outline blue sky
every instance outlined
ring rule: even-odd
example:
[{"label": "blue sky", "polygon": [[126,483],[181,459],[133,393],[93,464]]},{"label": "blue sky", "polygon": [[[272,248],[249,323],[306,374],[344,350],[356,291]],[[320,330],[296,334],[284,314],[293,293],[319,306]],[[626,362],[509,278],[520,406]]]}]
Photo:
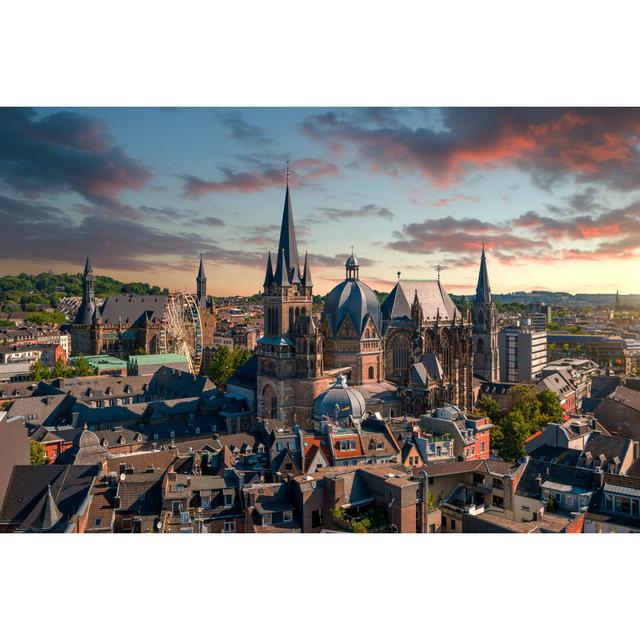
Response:
[{"label": "blue sky", "polygon": [[264,109],[55,108],[28,110],[0,109],[0,199],[0,214],[5,232],[0,240],[0,272],[79,271],[88,245],[95,271],[127,280],[141,280],[174,288],[192,288],[200,250],[205,256],[210,294],[255,293],[262,282],[266,253],[276,248],[285,187],[285,161],[290,159],[293,206],[301,253],[309,250],[317,293],[324,293],[343,277],[342,264],[352,245],[361,262],[361,277],[377,289],[390,289],[398,271],[408,278],[433,278],[436,263],[446,266],[441,278],[453,293],[472,293],[482,239],[486,242],[492,287],[497,292],[534,289],[635,292],[639,215],[640,160],[637,152],[640,112],[634,109]]}]

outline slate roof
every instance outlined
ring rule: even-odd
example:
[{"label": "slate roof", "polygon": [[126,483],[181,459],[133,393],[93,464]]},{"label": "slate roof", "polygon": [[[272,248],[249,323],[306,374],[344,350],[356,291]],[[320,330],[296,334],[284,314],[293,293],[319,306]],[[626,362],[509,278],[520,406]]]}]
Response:
[{"label": "slate roof", "polygon": [[563,465],[575,466],[581,454],[580,450],[561,447],[557,447],[549,445],[542,445],[529,453],[530,457],[541,462],[550,462]]},{"label": "slate roof", "polygon": [[633,441],[629,438],[614,436],[605,436],[598,432],[593,432],[590,436],[582,452],[579,462],[580,466],[590,466],[597,464],[603,467],[608,463],[613,463],[616,467],[615,473],[619,473],[621,463],[627,455],[629,448],[633,446]]},{"label": "slate roof", "polygon": [[594,490],[594,474],[591,470],[529,459],[516,488],[515,494],[540,500],[541,493],[537,478],[539,474],[543,482],[548,481],[588,490]]},{"label": "slate roof", "polygon": [[234,385],[253,390],[257,390],[257,382],[258,360],[257,355],[253,354],[227,381],[227,386]]},{"label": "slate roof", "polygon": [[98,466],[40,465],[36,466],[26,465],[15,465],[12,472],[0,514],[0,522],[3,527],[16,528],[22,530],[40,529],[47,520],[47,503],[49,487],[57,509],[61,516],[57,530],[63,530],[69,523],[70,517],[76,514],[89,494],[98,470]]},{"label": "slate roof", "polygon": [[133,295],[108,296],[100,310],[103,324],[117,324],[121,322],[127,325],[137,326],[147,322],[151,324],[159,324],[161,321],[167,297],[159,295],[145,295],[141,296]]}]

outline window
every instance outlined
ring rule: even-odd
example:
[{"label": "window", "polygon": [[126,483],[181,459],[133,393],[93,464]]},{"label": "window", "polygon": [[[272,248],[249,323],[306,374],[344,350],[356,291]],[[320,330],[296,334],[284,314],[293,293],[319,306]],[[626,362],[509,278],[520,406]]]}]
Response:
[{"label": "window", "polygon": [[224,497],[224,502],[225,506],[231,506],[233,503],[233,495],[231,494],[225,494]]},{"label": "window", "polygon": [[441,521],[442,527],[445,528],[447,527],[447,518],[444,516],[442,516]]},{"label": "window", "polygon": [[285,470],[290,471],[292,470],[292,463],[285,463]]},{"label": "window", "polygon": [[272,523],[272,514],[268,513],[270,514],[263,514],[262,519],[262,524],[265,525],[271,525]]},{"label": "window", "polygon": [[140,501],[144,501],[145,499],[145,493],[143,492],[139,494],[139,499]]},{"label": "window", "polygon": [[493,480],[493,488],[495,489],[502,490],[504,487],[502,480],[495,478]]},{"label": "window", "polygon": [[374,379],[375,375],[374,374],[374,367],[372,366],[371,365],[368,369],[368,378],[370,379]]},{"label": "window", "polygon": [[123,530],[127,531],[131,530],[132,526],[132,524],[131,517],[127,516],[126,516],[122,518],[122,526]]},{"label": "window", "polygon": [[573,506],[574,502],[573,496],[569,495],[566,496],[566,501],[568,506]]},{"label": "window", "polygon": [[94,523],[94,525],[96,528],[101,526],[101,519],[100,517],[96,517]]},{"label": "window", "polygon": [[236,530],[236,525],[235,521],[225,521],[224,524],[224,533],[234,533]]},{"label": "window", "polygon": [[480,450],[483,454],[485,451],[485,443],[483,440],[480,444]]},{"label": "window", "polygon": [[504,508],[504,498],[501,496],[493,495],[492,498],[492,505],[495,507],[502,509]]},{"label": "window", "polygon": [[283,522],[291,522],[292,520],[292,512],[290,511],[285,511],[283,514]]},{"label": "window", "polygon": [[451,519],[451,529],[453,532],[456,528],[456,521],[453,519]]},{"label": "window", "polygon": [[283,450],[284,448],[284,446],[282,442],[277,442],[276,445],[276,450],[279,452]]},{"label": "window", "polygon": [[323,513],[321,509],[316,510],[312,511],[312,527],[315,528],[319,527],[323,525]]}]

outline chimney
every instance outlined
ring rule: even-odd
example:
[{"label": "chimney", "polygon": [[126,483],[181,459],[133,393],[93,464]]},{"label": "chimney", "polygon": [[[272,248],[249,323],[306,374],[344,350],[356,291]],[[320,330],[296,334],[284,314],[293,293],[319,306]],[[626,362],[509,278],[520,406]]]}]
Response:
[{"label": "chimney", "polygon": [[597,491],[597,489],[602,489],[604,486],[604,473],[601,468],[599,468],[595,471],[594,476],[594,487]]}]

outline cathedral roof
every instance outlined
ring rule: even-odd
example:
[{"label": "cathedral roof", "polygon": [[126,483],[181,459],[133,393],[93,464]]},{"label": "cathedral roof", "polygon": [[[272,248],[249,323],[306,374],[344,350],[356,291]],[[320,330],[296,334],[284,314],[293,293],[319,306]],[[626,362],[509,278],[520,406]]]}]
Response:
[{"label": "cathedral roof", "polygon": [[339,284],[327,294],[324,304],[323,313],[334,335],[338,330],[346,316],[349,316],[360,336],[363,331],[369,315],[372,319],[380,333],[382,316],[381,317],[380,304],[377,296],[362,280],[348,279]]},{"label": "cathedral roof", "polygon": [[396,318],[411,317],[411,305],[416,295],[422,309],[424,320],[434,320],[438,314],[441,321],[453,320],[454,314],[460,316],[459,312],[442,283],[438,281],[398,280],[394,287],[383,303],[381,309],[384,320],[388,322]]},{"label": "cathedral roof", "polygon": [[365,411],[365,400],[362,394],[354,388],[349,388],[346,379],[343,375],[339,374],[333,386],[328,389],[315,400],[313,412],[316,420],[320,420],[324,416],[330,417],[345,418],[350,416],[354,418],[362,418]]}]

